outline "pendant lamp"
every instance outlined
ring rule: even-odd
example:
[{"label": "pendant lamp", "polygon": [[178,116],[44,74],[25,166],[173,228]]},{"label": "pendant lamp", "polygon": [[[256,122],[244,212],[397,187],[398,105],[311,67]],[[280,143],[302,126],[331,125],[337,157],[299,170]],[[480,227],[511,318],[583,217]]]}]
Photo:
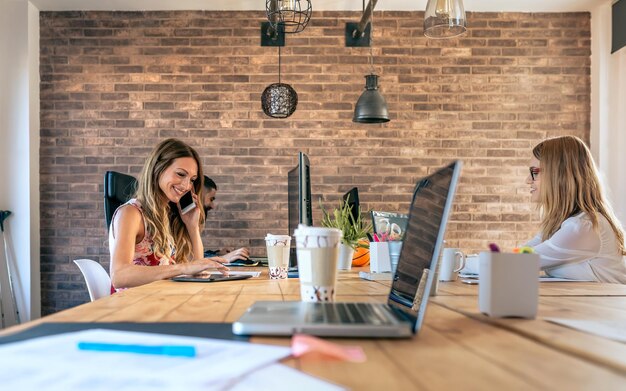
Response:
[{"label": "pendant lamp", "polygon": [[365,90],[359,98],[356,104],[353,118],[353,122],[364,123],[380,123],[389,122],[388,108],[385,100],[378,90],[378,76],[374,73],[365,76],[366,80]]},{"label": "pendant lamp", "polygon": [[284,24],[284,33],[298,33],[304,30],[309,23],[312,12],[311,0],[266,0],[266,14],[272,28],[275,29],[279,23]]},{"label": "pendant lamp", "polygon": [[467,31],[466,22],[466,16],[462,0],[428,0],[424,17],[424,35],[430,38],[451,38],[462,34]]},{"label": "pendant lamp", "polygon": [[370,22],[370,53],[369,60],[371,69],[370,74],[365,76],[366,82],[365,89],[357,101],[352,121],[359,123],[384,123],[390,121],[386,101],[378,89],[378,75],[375,74],[373,63],[373,53],[372,49],[373,43],[373,10],[372,8]]},{"label": "pendant lamp", "polygon": [[275,118],[286,118],[290,116],[295,112],[298,101],[297,93],[290,84],[281,83],[281,48],[279,45],[279,57],[278,66],[279,74],[278,83],[274,83],[265,88],[261,97],[262,108],[264,113],[269,116]]}]

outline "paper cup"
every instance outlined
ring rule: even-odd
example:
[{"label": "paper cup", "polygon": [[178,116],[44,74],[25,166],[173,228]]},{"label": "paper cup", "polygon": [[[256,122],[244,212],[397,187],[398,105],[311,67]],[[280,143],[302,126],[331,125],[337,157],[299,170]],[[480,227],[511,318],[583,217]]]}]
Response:
[{"label": "paper cup", "polygon": [[307,302],[334,302],[338,259],[342,234],[340,230],[332,228],[310,227],[300,225],[295,231],[297,261],[300,282],[301,300]]},{"label": "paper cup", "polygon": [[265,237],[268,261],[269,273],[270,279],[286,279],[289,265],[289,254],[291,237],[287,235],[274,235],[268,233]]}]

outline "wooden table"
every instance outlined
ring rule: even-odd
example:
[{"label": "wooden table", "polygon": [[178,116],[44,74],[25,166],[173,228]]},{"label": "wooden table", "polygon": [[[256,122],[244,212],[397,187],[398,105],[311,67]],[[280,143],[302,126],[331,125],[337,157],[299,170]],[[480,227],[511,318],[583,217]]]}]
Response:
[{"label": "wooden table", "polygon": [[[439,294],[431,300],[422,330],[416,338],[401,340],[375,339],[333,339],[337,344],[362,346],[367,356],[367,362],[359,364],[336,361],[313,355],[287,359],[283,363],[315,376],[358,390],[381,390],[504,389],[508,390],[549,389],[584,389],[605,390],[626,388],[626,345],[566,328],[543,320],[544,316],[583,316],[622,320],[626,315],[626,286],[589,283],[542,283],[538,318],[534,320],[514,319],[493,319],[480,314],[477,309],[477,287],[454,282],[439,284]],[[186,283],[162,281],[131,289],[7,330],[3,334],[44,322],[233,322],[256,300],[299,300],[298,279],[268,280],[265,271],[261,277],[249,280],[214,283]],[[364,281],[358,278],[357,270],[340,273],[337,290],[339,301],[385,302],[389,289],[389,282]],[[255,338],[252,342],[285,345],[291,343],[288,338]]]}]

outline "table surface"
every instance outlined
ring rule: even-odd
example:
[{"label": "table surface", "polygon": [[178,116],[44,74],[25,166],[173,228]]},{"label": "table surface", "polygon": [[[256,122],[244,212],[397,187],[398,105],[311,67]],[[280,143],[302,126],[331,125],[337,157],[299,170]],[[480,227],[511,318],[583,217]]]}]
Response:
[{"label": "table surface", "polygon": [[[359,345],[367,355],[366,363],[347,363],[314,355],[285,359],[283,363],[323,379],[355,389],[470,389],[623,389],[626,385],[626,344],[584,333],[545,321],[544,317],[584,318],[622,321],[626,320],[626,286],[621,285],[581,282],[541,282],[538,315],[536,319],[500,319],[487,317],[478,312],[478,287],[457,282],[439,282],[437,296],[431,298],[422,330],[414,338],[401,340],[383,339],[328,339],[342,345]],[[299,284],[297,279],[269,280],[265,270],[260,278],[214,283],[191,283],[160,281],[119,292],[111,296],[48,316],[4,331],[4,335],[46,322],[233,322],[254,302],[260,300],[299,300]],[[337,301],[386,302],[390,281],[368,281],[358,278],[358,269],[338,274]],[[252,342],[285,345],[290,345],[290,338],[253,337]]]}]

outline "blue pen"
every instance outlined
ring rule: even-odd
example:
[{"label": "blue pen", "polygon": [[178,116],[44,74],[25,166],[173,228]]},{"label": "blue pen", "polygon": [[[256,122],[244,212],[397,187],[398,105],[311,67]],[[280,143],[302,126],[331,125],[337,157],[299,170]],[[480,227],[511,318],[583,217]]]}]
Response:
[{"label": "blue pen", "polygon": [[141,354],[163,355],[185,357],[195,357],[196,354],[195,347],[182,345],[149,345],[127,344],[104,343],[94,342],[78,342],[78,350],[83,350],[107,352],[121,352]]}]

